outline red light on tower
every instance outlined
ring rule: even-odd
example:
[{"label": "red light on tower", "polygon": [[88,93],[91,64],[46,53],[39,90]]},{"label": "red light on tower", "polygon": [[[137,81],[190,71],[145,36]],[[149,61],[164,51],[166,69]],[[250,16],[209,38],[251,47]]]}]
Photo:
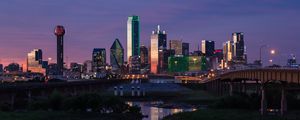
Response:
[{"label": "red light on tower", "polygon": [[55,34],[57,36],[63,36],[65,34],[65,30],[63,26],[59,25],[55,27],[54,35]]}]

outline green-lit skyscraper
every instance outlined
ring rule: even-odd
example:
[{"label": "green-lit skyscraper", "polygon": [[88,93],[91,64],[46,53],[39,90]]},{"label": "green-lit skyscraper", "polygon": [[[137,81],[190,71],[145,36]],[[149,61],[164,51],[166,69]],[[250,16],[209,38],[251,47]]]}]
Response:
[{"label": "green-lit skyscraper", "polygon": [[127,26],[127,60],[129,60],[130,56],[139,56],[140,54],[140,31],[139,20],[139,16],[130,16],[128,17]]},{"label": "green-lit skyscraper", "polygon": [[115,69],[120,69],[121,67],[124,63],[124,49],[119,40],[120,39],[115,39],[115,40],[110,49],[110,63],[114,70]]}]

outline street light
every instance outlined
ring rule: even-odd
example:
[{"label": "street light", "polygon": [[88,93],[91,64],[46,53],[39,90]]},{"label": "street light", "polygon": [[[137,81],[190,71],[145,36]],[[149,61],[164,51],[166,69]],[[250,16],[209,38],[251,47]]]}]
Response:
[{"label": "street light", "polygon": [[271,59],[268,61],[271,63],[274,61]]},{"label": "street light", "polygon": [[269,52],[273,55],[276,54],[275,50],[273,49]]}]

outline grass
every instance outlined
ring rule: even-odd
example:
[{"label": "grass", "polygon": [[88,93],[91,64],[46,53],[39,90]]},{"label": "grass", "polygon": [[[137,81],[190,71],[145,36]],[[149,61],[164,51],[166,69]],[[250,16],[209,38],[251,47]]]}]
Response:
[{"label": "grass", "polygon": [[[163,120],[283,120],[284,119],[278,116],[266,116],[262,119],[258,111],[243,110],[225,109],[209,109],[207,110],[200,110],[192,112],[188,112],[180,113],[173,115],[165,117]],[[293,118],[285,119],[286,120],[299,120],[300,117],[296,118],[295,119],[295,115]]]}]

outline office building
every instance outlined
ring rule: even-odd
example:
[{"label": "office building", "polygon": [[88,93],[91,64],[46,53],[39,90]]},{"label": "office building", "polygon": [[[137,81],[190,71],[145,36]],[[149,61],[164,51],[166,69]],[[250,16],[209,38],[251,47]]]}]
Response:
[{"label": "office building", "polygon": [[233,42],[231,41],[227,41],[227,42],[223,44],[223,55],[224,57],[223,58],[225,62],[231,62],[233,58]]},{"label": "office building", "polygon": [[160,62],[164,60],[164,51],[166,50],[167,46],[167,35],[165,31],[161,31],[160,28],[159,24],[157,27],[157,30],[153,31],[151,37],[151,53],[150,57],[151,67],[150,69],[152,74],[153,73],[155,74],[159,73],[159,68],[163,68],[162,67],[163,62]]},{"label": "office building", "polygon": [[83,65],[78,63],[73,62],[71,63],[70,64],[70,71],[75,72],[82,73],[83,71]]},{"label": "office building", "polygon": [[202,52],[206,57],[210,57],[214,55],[215,47],[215,42],[214,41],[206,40],[202,40],[201,44],[202,48]]},{"label": "office building", "polygon": [[132,74],[140,74],[141,70],[141,63],[140,65],[141,61],[140,56],[131,56],[129,59],[129,73]]},{"label": "office building", "polygon": [[124,49],[122,45],[119,40],[120,39],[115,39],[115,40],[110,49],[110,63],[114,71],[115,70],[120,70],[122,65],[124,64]]},{"label": "office building", "polygon": [[148,65],[149,61],[148,55],[149,57],[148,52],[148,48],[146,46],[142,45],[140,48],[140,54],[141,64],[141,68],[144,68],[148,66],[149,64]]},{"label": "office building", "polygon": [[233,47],[233,53],[234,59],[238,62],[244,62],[245,60],[245,53],[244,55],[245,51],[244,38],[244,33],[240,32],[234,32],[236,33],[232,33]]},{"label": "office building", "polygon": [[139,25],[140,23],[139,16],[130,16],[129,18],[128,16],[127,27],[127,60],[129,60],[129,57],[132,56],[139,56],[140,54],[140,25]]},{"label": "office building", "polygon": [[182,55],[187,56],[189,56],[189,43],[184,43],[183,41],[182,46]]},{"label": "office building", "polygon": [[297,64],[296,56],[294,55],[290,56],[293,58],[288,59],[287,62],[287,67],[292,68],[299,68],[299,64]]},{"label": "office building", "polygon": [[169,43],[169,48],[175,50],[175,55],[182,55],[182,40],[170,40]]},{"label": "office building", "polygon": [[106,62],[106,50],[103,48],[94,48],[92,56],[92,66],[93,72],[103,72],[105,70]]},{"label": "office building", "polygon": [[188,71],[189,64],[189,60],[188,57],[184,56],[180,55],[182,56],[174,56],[167,58],[169,59],[168,62],[168,72],[172,72],[170,73],[177,72],[184,72]]},{"label": "office building", "polygon": [[43,65],[43,60],[42,55],[43,57],[42,50],[40,49],[35,49],[33,50],[27,54],[27,71],[30,72],[37,73],[41,73],[45,75],[46,75],[46,70],[45,67],[44,69],[45,65]]},{"label": "office building", "polygon": [[218,61],[218,63],[222,62],[220,61],[223,60],[223,55],[224,57],[223,53],[223,49],[216,49],[214,52],[214,56],[217,57]]},{"label": "office building", "polygon": [[92,73],[92,61],[90,60],[86,60],[83,65],[83,73],[88,74],[88,73]]},{"label": "office building", "polygon": [[57,26],[56,27],[54,33],[56,35],[57,39],[57,75],[63,75],[64,63],[64,38],[65,30],[63,26],[59,25]]},{"label": "office building", "polygon": [[202,60],[201,62],[201,56],[195,55],[191,55],[188,57],[189,63],[189,65],[188,70],[191,71],[201,71],[201,64]]}]

